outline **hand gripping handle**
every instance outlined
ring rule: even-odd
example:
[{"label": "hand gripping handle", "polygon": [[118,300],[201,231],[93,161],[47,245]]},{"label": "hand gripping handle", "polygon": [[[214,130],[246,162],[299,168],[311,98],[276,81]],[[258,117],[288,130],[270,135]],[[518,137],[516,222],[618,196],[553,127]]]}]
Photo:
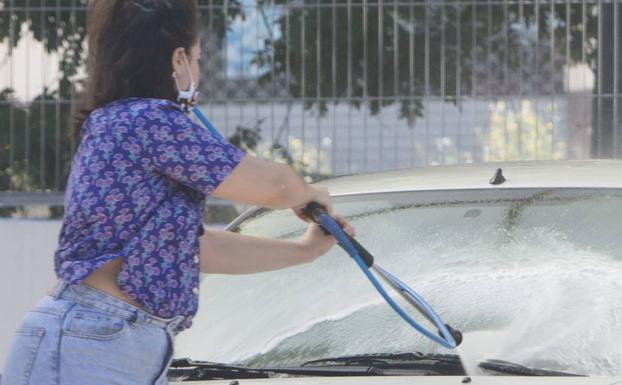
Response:
[{"label": "hand gripping handle", "polygon": [[[329,215],[326,211],[323,206],[316,202],[311,202],[303,209],[303,213],[308,217],[314,222],[322,227],[323,231],[327,234],[331,234],[322,224],[320,219],[322,215]],[[344,233],[348,239],[356,249],[360,257],[364,262],[368,268],[372,267],[374,263],[374,257],[359,243],[352,237],[348,234]]]}]

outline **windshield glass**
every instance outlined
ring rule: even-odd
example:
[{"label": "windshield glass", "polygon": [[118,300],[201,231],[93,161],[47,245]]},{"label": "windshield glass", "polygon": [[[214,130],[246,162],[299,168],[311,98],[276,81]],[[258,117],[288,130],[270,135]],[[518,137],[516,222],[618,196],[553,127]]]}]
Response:
[{"label": "windshield glass", "polygon": [[[374,255],[377,263],[397,276],[426,299],[446,322],[463,331],[466,346],[474,340],[484,358],[498,358],[534,367],[597,375],[622,375],[622,355],[620,351],[622,308],[622,251],[619,230],[622,226],[622,192],[617,190],[524,190],[443,191],[375,194],[335,197],[335,210],[356,227],[358,241]],[[235,362],[250,365],[298,365],[305,361],[331,356],[380,352],[402,352],[411,351],[452,353],[418,334],[389,308],[355,264],[340,247],[335,248],[312,263],[277,271],[242,276],[208,275],[202,281],[200,309],[193,328],[179,336],[177,355],[220,362]],[[246,219],[233,229],[244,234],[283,239],[297,239],[307,226],[288,210],[262,211]]]}]

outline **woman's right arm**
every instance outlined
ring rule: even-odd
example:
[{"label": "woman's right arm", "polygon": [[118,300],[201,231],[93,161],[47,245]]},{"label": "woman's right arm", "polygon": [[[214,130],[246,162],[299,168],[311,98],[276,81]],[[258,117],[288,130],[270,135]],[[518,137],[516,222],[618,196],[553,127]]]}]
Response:
[{"label": "woman's right arm", "polygon": [[251,155],[247,154],[232,171],[218,186],[212,193],[214,197],[275,209],[298,208],[311,201],[317,201],[327,207],[331,213],[330,200],[327,189],[309,185],[293,168],[287,165],[260,159]]},{"label": "woman's right arm", "polygon": [[289,165],[263,160],[246,153],[222,138],[214,136],[178,110],[156,110],[143,118],[142,124],[135,127],[134,131],[147,156],[146,163],[167,177],[205,194],[228,200],[275,209],[293,208],[297,215],[301,217],[300,209],[309,202],[316,201],[327,208],[328,213],[332,213],[329,194],[325,188],[310,185]]}]

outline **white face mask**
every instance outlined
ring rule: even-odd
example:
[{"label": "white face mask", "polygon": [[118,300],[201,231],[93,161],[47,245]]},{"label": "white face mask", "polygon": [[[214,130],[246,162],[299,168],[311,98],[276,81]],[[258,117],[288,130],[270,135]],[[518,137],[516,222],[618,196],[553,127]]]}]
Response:
[{"label": "white face mask", "polygon": [[190,82],[189,88],[185,91],[181,89],[175,72],[173,72],[172,76],[175,82],[178,91],[178,95],[177,100],[181,106],[185,113],[189,113],[191,108],[197,104],[199,94],[196,89],[196,85],[192,77],[191,70],[186,56],[184,53],[184,60]]}]

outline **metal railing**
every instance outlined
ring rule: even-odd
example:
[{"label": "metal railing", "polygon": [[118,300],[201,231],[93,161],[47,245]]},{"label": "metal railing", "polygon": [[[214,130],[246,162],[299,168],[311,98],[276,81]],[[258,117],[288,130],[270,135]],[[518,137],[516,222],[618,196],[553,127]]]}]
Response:
[{"label": "metal railing", "polygon": [[[620,51],[621,1],[593,0],[417,0],[406,1],[328,0],[309,1],[287,0],[199,0],[204,58],[202,63],[202,108],[221,132],[258,156],[288,162],[313,180],[327,176],[427,165],[498,161],[618,157],[622,154],[620,94],[622,90]],[[0,128],[0,189],[13,192],[63,191],[75,143],[69,139],[67,122],[76,93],[77,80],[83,76],[84,43],[87,8],[85,0],[5,0],[0,7]]]}]

